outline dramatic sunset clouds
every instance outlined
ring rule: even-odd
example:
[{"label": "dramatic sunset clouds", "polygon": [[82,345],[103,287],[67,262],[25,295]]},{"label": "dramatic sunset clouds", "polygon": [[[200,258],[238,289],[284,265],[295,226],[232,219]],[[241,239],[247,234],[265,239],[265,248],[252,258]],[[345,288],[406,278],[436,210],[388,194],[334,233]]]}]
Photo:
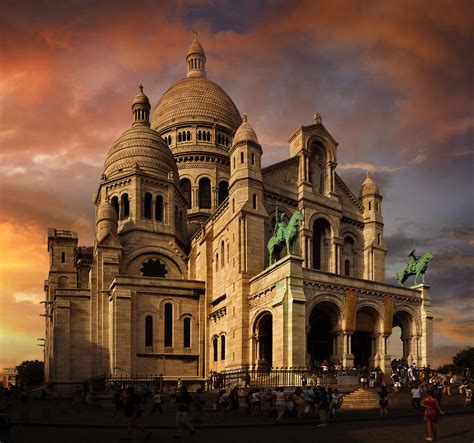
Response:
[{"label": "dramatic sunset clouds", "polygon": [[13,365],[26,358],[41,358],[41,349],[35,340],[43,335],[42,292],[48,270],[47,227],[77,230],[82,245],[91,245],[94,233],[92,193],[96,190],[106,155],[115,140],[131,123],[130,105],[140,81],[154,106],[170,85],[185,75],[185,52],[195,29],[207,53],[207,75],[223,87],[233,99],[241,113],[246,112],[262,143],[266,165],[288,156],[287,140],[301,124],[310,124],[315,111],[321,112],[325,125],[338,142],[338,171],[356,194],[367,170],[371,170],[384,195],[383,208],[388,253],[386,279],[391,283],[415,243],[418,253],[430,250],[435,254],[426,279],[432,286],[437,364],[444,361],[460,348],[474,343],[473,282],[474,258],[473,195],[474,65],[473,50],[474,8],[471,1],[251,1],[188,0],[170,1],[3,1],[0,6],[0,84],[0,367]]}]

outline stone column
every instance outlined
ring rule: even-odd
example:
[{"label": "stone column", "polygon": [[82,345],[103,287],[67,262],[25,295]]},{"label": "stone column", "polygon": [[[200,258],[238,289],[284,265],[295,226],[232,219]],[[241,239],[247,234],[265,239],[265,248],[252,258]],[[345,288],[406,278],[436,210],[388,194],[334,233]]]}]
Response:
[{"label": "stone column", "polygon": [[420,284],[412,288],[418,290],[422,299],[421,316],[421,335],[419,343],[419,356],[421,361],[420,363],[422,366],[433,365],[433,316],[431,308],[431,300],[429,292],[430,286],[424,284]]},{"label": "stone column", "polygon": [[352,353],[351,346],[351,340],[353,332],[354,331],[344,331],[342,332],[343,342],[342,363],[345,368],[352,368],[354,364],[354,357]]}]

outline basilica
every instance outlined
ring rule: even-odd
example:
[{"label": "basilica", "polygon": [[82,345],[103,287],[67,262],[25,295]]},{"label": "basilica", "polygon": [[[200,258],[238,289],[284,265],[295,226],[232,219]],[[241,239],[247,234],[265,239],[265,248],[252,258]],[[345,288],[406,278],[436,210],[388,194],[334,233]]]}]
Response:
[{"label": "basilica", "polygon": [[[432,316],[429,286],[422,284],[408,288],[384,284],[386,246],[384,240],[382,194],[369,174],[355,194],[336,173],[338,144],[317,113],[309,125],[302,125],[289,135],[289,156],[283,161],[262,167],[262,155],[266,152],[252,126],[252,116],[242,115],[226,92],[207,76],[205,51],[196,36],[186,52],[186,76],[170,86],[153,109],[141,85],[131,105],[132,123],[108,150],[94,199],[96,227],[94,245],[80,246],[76,232],[52,228],[48,229],[49,274],[45,284],[45,372],[48,382],[77,382],[96,376],[116,377],[164,374],[164,379],[203,380],[209,372],[244,368],[311,367],[325,359],[341,362],[344,367],[365,366],[389,368],[391,358],[388,340],[394,327],[400,327],[404,359],[420,366],[432,363]],[[284,238],[292,233],[292,247]]]}]

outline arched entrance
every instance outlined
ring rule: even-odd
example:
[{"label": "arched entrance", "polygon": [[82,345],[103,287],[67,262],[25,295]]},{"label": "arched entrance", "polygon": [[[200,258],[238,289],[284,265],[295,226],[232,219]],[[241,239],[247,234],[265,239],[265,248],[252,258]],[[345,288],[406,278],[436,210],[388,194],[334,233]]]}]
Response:
[{"label": "arched entrance", "polygon": [[334,303],[328,301],[324,301],[317,304],[311,312],[309,319],[309,327],[307,339],[307,351],[310,361],[310,367],[313,368],[319,365],[325,360],[329,361],[336,358],[338,353],[337,344],[337,332],[339,329],[339,324],[340,312],[338,306]]},{"label": "arched entrance", "polygon": [[255,363],[257,368],[266,370],[272,368],[273,338],[273,334],[272,315],[268,311],[260,315],[255,322],[254,333],[256,348]]},{"label": "arched entrance", "polygon": [[417,350],[415,349],[416,345],[416,339],[412,340],[414,332],[413,318],[411,314],[405,311],[399,311],[393,316],[392,329],[392,335],[390,338],[390,342],[394,345],[389,348],[395,351],[393,353],[395,357],[399,356],[409,364],[416,360]]},{"label": "arched entrance", "polygon": [[352,341],[351,352],[354,356],[354,367],[374,367],[374,359],[376,352],[376,334],[378,331],[380,321],[380,317],[377,311],[371,307],[363,307],[357,311],[356,318],[356,329],[352,336]]}]

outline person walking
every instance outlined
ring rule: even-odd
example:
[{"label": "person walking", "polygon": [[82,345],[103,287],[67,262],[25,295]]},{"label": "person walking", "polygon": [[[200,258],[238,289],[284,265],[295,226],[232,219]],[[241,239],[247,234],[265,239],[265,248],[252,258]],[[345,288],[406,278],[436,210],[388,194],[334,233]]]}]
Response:
[{"label": "person walking", "polygon": [[304,394],[301,388],[297,386],[294,393],[292,398],[294,406],[296,410],[298,420],[302,415],[304,411],[305,403]]},{"label": "person walking", "polygon": [[421,412],[420,405],[422,391],[420,385],[416,386],[411,389],[412,402],[412,406],[416,412]]},{"label": "person walking", "polygon": [[173,437],[176,438],[182,438],[187,430],[191,433],[191,436],[194,435],[195,431],[191,423],[190,417],[188,412],[188,408],[182,403],[178,408],[176,416],[176,432]]},{"label": "person walking", "polygon": [[380,415],[381,417],[386,416],[388,416],[388,396],[389,394],[385,386],[382,386],[381,390],[379,393],[379,397]]},{"label": "person walking", "polygon": [[231,405],[231,409],[235,411],[237,411],[239,408],[239,391],[238,386],[235,386],[232,390],[230,394]]},{"label": "person walking", "polygon": [[151,413],[152,413],[156,410],[158,410],[161,416],[163,415],[162,404],[162,397],[160,392],[158,391],[154,391],[153,406]]},{"label": "person walking", "polygon": [[146,439],[150,438],[152,434],[149,430],[148,433],[143,426],[139,422],[139,418],[141,415],[140,404],[141,400],[139,396],[135,393],[135,388],[130,386],[127,390],[127,398],[125,404],[125,415],[127,422],[127,432],[126,436],[122,437],[121,440],[132,440],[132,429],[138,429],[144,434]]},{"label": "person walking", "polygon": [[256,416],[260,415],[261,411],[261,401],[259,389],[255,389],[251,397],[251,408],[252,412],[250,413],[254,416]]},{"label": "person walking", "polygon": [[433,391],[428,391],[428,396],[421,402],[421,406],[425,408],[424,418],[428,435],[426,439],[428,441],[433,441],[436,437],[436,417],[438,411],[441,415],[445,415],[444,414],[440,407],[437,399],[433,395]]},{"label": "person walking", "polygon": [[325,427],[327,424],[329,418],[330,404],[330,400],[326,391],[324,387],[320,387],[320,400],[318,406],[318,411],[321,422],[318,426],[319,427]]},{"label": "person walking", "polygon": [[471,405],[472,399],[472,390],[471,385],[467,384],[464,390],[465,394],[465,401],[464,405],[465,407]]},{"label": "person walking", "polygon": [[280,423],[285,413],[286,405],[286,398],[283,387],[278,387],[276,390],[276,403],[275,401],[277,412],[277,416],[276,420],[279,424]]},{"label": "person walking", "polygon": [[306,413],[314,414],[315,396],[315,395],[311,386],[307,385],[305,390],[304,391],[305,408],[304,411]]},{"label": "person walking", "polygon": [[337,388],[336,388],[332,394],[331,397],[331,403],[330,405],[332,418],[333,416],[334,420],[340,411],[343,401],[343,397],[341,393],[340,394]]},{"label": "person walking", "polygon": [[198,388],[193,398],[191,409],[191,413],[192,419],[195,422],[199,422],[201,417],[205,402],[202,398],[203,389],[202,388]]}]

